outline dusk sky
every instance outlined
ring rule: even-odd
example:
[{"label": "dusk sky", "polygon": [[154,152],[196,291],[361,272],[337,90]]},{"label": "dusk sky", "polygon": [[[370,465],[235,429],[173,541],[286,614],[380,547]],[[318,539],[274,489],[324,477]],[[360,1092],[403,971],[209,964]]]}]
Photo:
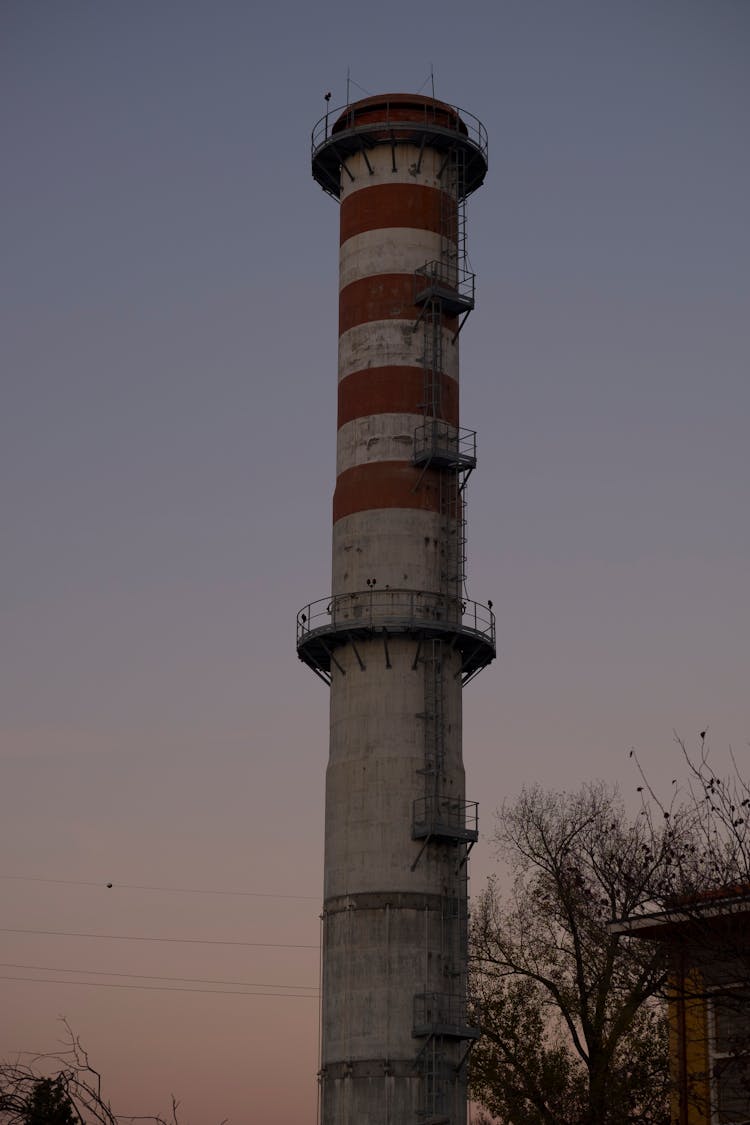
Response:
[{"label": "dusk sky", "polygon": [[335,468],[338,208],[310,178],[309,137],[330,89],[334,106],[367,93],[429,91],[476,114],[489,130],[490,168],[485,186],[469,201],[469,253],[477,278],[477,306],[462,335],[462,423],[478,431],[479,466],[469,485],[469,596],[496,606],[499,659],[465,690],[466,797],[479,800],[482,839],[471,857],[475,892],[495,868],[490,838],[496,807],[528,784],[575,788],[586,779],[605,778],[636,808],[633,746],[660,787],[680,770],[672,732],[692,742],[705,727],[719,768],[730,750],[750,765],[750,517],[747,491],[750,466],[750,1],[734,0],[497,0],[491,3],[241,3],[236,0],[1,0],[0,13],[1,212],[0,615],[0,1056],[55,1049],[63,1014],[88,1048],[118,1112],[165,1112],[174,1091],[186,1125],[315,1125],[318,951],[328,691],[295,657],[295,612],[330,589],[330,517]]}]

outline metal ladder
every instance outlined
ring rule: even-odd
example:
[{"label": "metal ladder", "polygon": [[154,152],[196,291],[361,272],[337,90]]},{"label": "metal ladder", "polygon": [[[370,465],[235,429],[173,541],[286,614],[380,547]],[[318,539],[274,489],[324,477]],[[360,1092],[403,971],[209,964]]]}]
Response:
[{"label": "metal ladder", "polygon": [[[435,293],[422,306],[423,351],[421,359],[424,373],[423,409],[425,428],[433,436],[423,459],[423,472],[433,463],[438,473],[441,550],[440,591],[445,597],[445,613],[460,615],[466,568],[466,483],[471,470],[461,463],[458,433],[455,442],[455,457],[445,449],[444,429],[434,423],[443,421],[442,380],[444,372],[444,300]],[[436,639],[422,641],[420,658],[424,679],[424,757],[422,769],[425,801],[436,818],[443,787],[445,755],[444,642]],[[447,993],[459,998],[466,995],[465,963],[468,933],[466,890],[468,845],[456,839],[452,844],[458,848],[458,864],[441,903],[439,924],[442,968]],[[462,197],[465,172],[465,153],[453,148],[446,156],[441,175],[440,257],[437,268],[438,279],[457,288],[466,253],[466,213]],[[431,1032],[417,1055],[417,1067],[422,1077],[422,1102],[419,1113],[420,1125],[456,1125],[450,1091],[458,1076],[447,1055],[444,1036]],[[411,868],[416,866],[431,838],[429,831]]]},{"label": "metal ladder", "polygon": [[443,642],[438,639],[430,639],[423,644],[424,654],[421,658],[424,671],[424,710],[421,714],[424,724],[424,765],[420,771],[426,778],[425,796],[429,797],[437,793],[439,778],[443,768],[445,752],[445,735],[444,702],[442,682],[443,658]]},{"label": "metal ladder", "polygon": [[439,1037],[431,1036],[424,1045],[417,1058],[417,1064],[423,1079],[423,1093],[422,1106],[419,1112],[423,1125],[450,1125],[448,1098],[449,1078],[447,1061],[441,1049]]},{"label": "metal ladder", "polygon": [[463,595],[466,570],[467,550],[466,488],[466,475],[461,470],[460,465],[456,466],[441,473],[439,483],[441,522],[441,537],[443,549],[441,571],[441,592],[446,596],[449,604],[459,602]]},{"label": "metal ladder", "polygon": [[425,307],[423,317],[423,350],[421,358],[424,374],[424,387],[422,407],[425,419],[440,418],[442,411],[442,399],[441,376],[443,368],[442,302],[437,298],[432,298]]}]

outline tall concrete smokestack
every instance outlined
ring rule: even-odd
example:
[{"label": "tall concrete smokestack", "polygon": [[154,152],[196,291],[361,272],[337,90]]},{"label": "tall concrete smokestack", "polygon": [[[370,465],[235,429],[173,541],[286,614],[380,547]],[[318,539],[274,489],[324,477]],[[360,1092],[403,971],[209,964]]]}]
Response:
[{"label": "tall concrete smokestack", "polygon": [[326,794],[321,1087],[321,1125],[466,1125],[466,1059],[476,1032],[467,1019],[467,856],[477,837],[477,804],[466,800],[462,756],[462,687],[496,655],[493,613],[465,598],[466,482],[476,464],[476,434],[459,426],[458,332],[474,305],[474,278],[465,265],[465,200],[483,181],[487,168],[486,133],[477,119],[445,103],[414,95],[384,95],[359,101],[320,120],[313,133],[312,176],[341,204],[337,479],[333,502],[332,593],[298,614],[298,656],[330,685],[330,748]]}]

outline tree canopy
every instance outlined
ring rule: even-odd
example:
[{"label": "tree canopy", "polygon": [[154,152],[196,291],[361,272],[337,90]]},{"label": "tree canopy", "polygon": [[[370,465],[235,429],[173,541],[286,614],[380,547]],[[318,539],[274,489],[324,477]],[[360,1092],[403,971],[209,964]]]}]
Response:
[{"label": "tree canopy", "polygon": [[80,1125],[81,1118],[75,1113],[73,1104],[66,1090],[64,1080],[60,1075],[54,1078],[41,1078],[36,1081],[29,1093],[27,1103],[22,1112],[22,1125]]},{"label": "tree canopy", "polygon": [[505,1125],[668,1125],[667,1019],[659,998],[667,978],[663,952],[651,943],[633,943],[611,931],[610,924],[632,913],[661,884],[680,825],[655,833],[644,818],[629,819],[616,792],[601,784],[589,784],[572,794],[549,792],[535,786],[501,809],[494,840],[513,877],[507,892],[496,878],[491,880],[472,911],[473,992],[483,1035],[471,1058],[473,1096]]},{"label": "tree canopy", "polygon": [[160,1125],[178,1125],[178,1102],[172,1096],[169,1116],[120,1114],[116,1112],[103,1092],[101,1076],[90,1063],[89,1055],[64,1019],[67,1044],[57,1054],[24,1056],[14,1061],[0,1062],[0,1125],[125,1125],[137,1120]]}]

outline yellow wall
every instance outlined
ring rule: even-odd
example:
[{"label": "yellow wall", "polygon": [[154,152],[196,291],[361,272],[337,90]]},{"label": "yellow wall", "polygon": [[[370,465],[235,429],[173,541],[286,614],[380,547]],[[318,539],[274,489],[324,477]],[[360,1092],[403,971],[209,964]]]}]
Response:
[{"label": "yellow wall", "polygon": [[696,969],[686,968],[682,965],[674,975],[673,991],[669,999],[670,1049],[670,1063],[673,1080],[671,1115],[674,1125],[711,1125],[709,1059],[708,1008],[701,975]]}]

